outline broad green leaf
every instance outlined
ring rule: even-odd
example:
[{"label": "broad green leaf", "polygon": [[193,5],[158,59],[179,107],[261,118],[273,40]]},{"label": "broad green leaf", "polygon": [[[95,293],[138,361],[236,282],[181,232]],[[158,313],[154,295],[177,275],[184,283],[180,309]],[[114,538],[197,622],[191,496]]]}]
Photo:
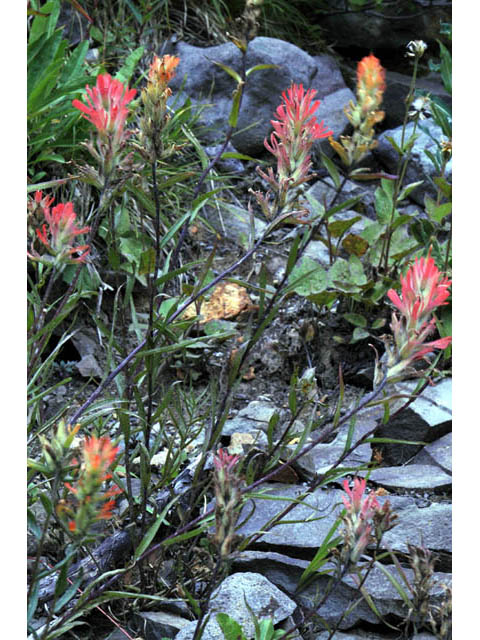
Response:
[{"label": "broad green leaf", "polygon": [[362,219],[362,216],[354,216],[356,217],[345,220],[337,220],[332,222],[328,224],[328,228],[329,232],[332,237],[337,238],[341,237],[345,232],[357,222]]},{"label": "broad green leaf", "polygon": [[362,328],[358,327],[356,327],[353,332],[352,337],[349,344],[353,344],[361,340],[363,340],[369,337],[370,335],[368,331]]},{"label": "broad green leaf", "polygon": [[365,328],[367,325],[367,321],[365,317],[365,316],[355,313],[346,313],[342,315],[346,320],[355,326]]},{"label": "broad green leaf", "polygon": [[225,640],[246,640],[246,638],[240,625],[240,624],[228,615],[224,613],[218,613],[216,616],[216,620],[220,627],[224,636]]},{"label": "broad green leaf", "polygon": [[133,75],[144,52],[145,48],[144,46],[140,46],[130,53],[126,59],[125,63],[118,71],[114,77],[122,82],[122,83],[127,84],[130,82]]},{"label": "broad green leaf", "polygon": [[354,255],[360,257],[365,254],[369,247],[369,243],[364,239],[362,237],[352,233],[345,236],[342,241],[342,246],[350,255]]},{"label": "broad green leaf", "polygon": [[304,256],[300,263],[294,267],[290,276],[291,288],[298,294],[306,297],[320,293],[327,288],[327,274],[324,268],[308,256]]},{"label": "broad green leaf", "polygon": [[392,216],[393,210],[393,202],[391,194],[387,193],[384,189],[379,187],[375,192],[375,209],[378,221],[380,223],[385,225],[389,223]]},{"label": "broad green leaf", "polygon": [[409,184],[403,188],[398,197],[398,201],[402,201],[403,200],[416,188],[422,184],[423,184],[423,180],[419,180],[421,181],[414,182]]}]

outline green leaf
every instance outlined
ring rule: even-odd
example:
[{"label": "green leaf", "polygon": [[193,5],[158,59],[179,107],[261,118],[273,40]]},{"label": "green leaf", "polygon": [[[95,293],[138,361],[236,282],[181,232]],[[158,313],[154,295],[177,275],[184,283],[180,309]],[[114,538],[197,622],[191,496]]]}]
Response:
[{"label": "green leaf", "polygon": [[[380,223],[385,225],[389,223],[392,215],[393,209],[393,203],[392,196],[382,188],[378,187],[375,192],[375,209],[378,221]],[[386,180],[381,182],[387,182]]]},{"label": "green leaf", "polygon": [[221,68],[233,78],[237,84],[238,85],[244,84],[243,83],[242,79],[238,72],[229,66],[214,60],[212,60],[213,63]]},{"label": "green leaf", "polygon": [[446,198],[451,199],[452,197],[452,185],[445,178],[438,176],[433,178],[434,183],[435,183],[442,193]]},{"label": "green leaf", "polygon": [[321,161],[324,166],[327,170],[334,183],[335,187],[339,189],[341,182],[340,176],[337,168],[334,162],[327,156],[321,151]]},{"label": "green leaf", "polygon": [[140,256],[140,260],[139,267],[138,271],[139,275],[148,274],[153,272],[155,268],[155,251],[153,247],[152,247],[142,252]]},{"label": "green leaf", "polygon": [[352,233],[346,235],[343,239],[341,244],[344,250],[351,255],[356,255],[354,256],[360,257],[366,253],[369,247],[369,243],[364,239],[362,237]]},{"label": "green leaf", "polygon": [[327,273],[324,268],[308,256],[304,256],[300,263],[295,266],[290,275],[290,287],[298,294],[306,297],[323,292],[327,287]]},{"label": "green leaf", "polygon": [[218,613],[216,616],[216,620],[220,627],[224,636],[225,640],[246,640],[246,638],[240,625],[240,624],[228,615],[224,613]]},{"label": "green leaf", "polygon": [[440,68],[443,83],[446,89],[451,96],[452,93],[452,61],[451,56],[448,50],[441,41],[437,40],[440,48],[441,65]]},{"label": "green leaf", "polygon": [[337,547],[342,538],[338,537],[332,540],[333,535],[343,520],[341,518],[337,518],[325,537],[321,545],[318,549],[314,557],[300,577],[296,590],[297,591],[301,590],[302,587],[312,575],[318,571],[325,563],[330,552],[333,548]]},{"label": "green leaf", "polygon": [[134,553],[134,559],[135,561],[145,552],[152,542],[156,535],[160,527],[165,521],[166,515],[170,509],[181,496],[176,496],[166,505],[162,511],[157,517],[155,521],[148,530],[140,543]]},{"label": "green leaf", "polygon": [[259,64],[249,68],[246,72],[246,77],[247,77],[252,73],[259,70],[267,69],[280,68],[278,65],[272,64]]},{"label": "green leaf", "polygon": [[361,340],[368,338],[370,335],[368,331],[362,328],[358,327],[356,327],[353,332],[352,337],[349,344],[353,344]]},{"label": "green leaf", "polygon": [[328,224],[328,228],[329,232],[332,237],[337,238],[341,237],[345,232],[357,222],[362,219],[362,216],[354,216],[356,217],[345,220],[337,220],[332,222]]},{"label": "green leaf", "polygon": [[403,188],[398,197],[399,202],[403,200],[416,188],[421,185],[425,181],[422,180],[415,182],[409,184]]},{"label": "green leaf", "polygon": [[[62,596],[56,601],[54,609],[54,613],[59,613],[64,606],[77,594],[77,591],[84,578],[82,573],[76,579],[64,592]],[[61,568],[66,570],[68,564]]]},{"label": "green leaf", "polygon": [[233,94],[232,107],[229,115],[228,122],[231,127],[236,128],[238,121],[240,104],[243,92],[243,83],[239,83],[236,89]]},{"label": "green leaf", "polygon": [[80,75],[84,75],[83,65],[89,46],[88,40],[80,43],[74,50],[69,57],[62,71],[59,81],[59,85],[70,84]]},{"label": "green leaf", "polygon": [[346,313],[342,315],[346,320],[355,326],[364,328],[367,326],[367,322],[366,318],[362,315],[355,313]]},{"label": "green leaf", "polygon": [[403,600],[406,605],[410,608],[411,602],[407,594],[400,583],[398,581],[390,572],[384,565],[377,561],[374,562],[375,566],[382,571],[397,591]]},{"label": "green leaf", "polygon": [[121,81],[122,83],[127,84],[130,82],[133,75],[144,52],[145,48],[144,46],[140,46],[130,53],[126,59],[125,64],[120,68],[116,74],[115,78]]}]

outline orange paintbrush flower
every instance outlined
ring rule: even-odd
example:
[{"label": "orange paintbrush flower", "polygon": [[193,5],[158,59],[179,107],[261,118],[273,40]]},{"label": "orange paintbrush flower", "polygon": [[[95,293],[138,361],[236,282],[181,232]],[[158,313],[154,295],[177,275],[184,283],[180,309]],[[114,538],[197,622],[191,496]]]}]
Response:
[{"label": "orange paintbrush flower", "polygon": [[93,436],[85,438],[83,448],[83,460],[78,481],[75,486],[65,482],[66,488],[74,494],[77,503],[75,510],[67,509],[70,515],[75,515],[68,523],[69,530],[78,535],[86,535],[91,525],[99,520],[108,519],[112,516],[112,511],[115,505],[114,496],[122,492],[115,484],[105,492],[102,487],[103,483],[112,477],[110,470],[115,461],[119,448],[118,446],[114,446],[109,437],[105,436],[100,438]]},{"label": "orange paintbrush flower", "polygon": [[166,86],[175,75],[176,71],[175,70],[180,61],[180,58],[166,54],[161,58],[155,55],[149,69],[149,73],[148,78],[150,83],[158,83]]},{"label": "orange paintbrush flower", "polygon": [[358,64],[357,69],[357,98],[364,114],[374,110],[378,109],[382,101],[384,92],[386,87],[385,80],[385,70],[381,65],[379,59],[372,54],[362,59]]}]

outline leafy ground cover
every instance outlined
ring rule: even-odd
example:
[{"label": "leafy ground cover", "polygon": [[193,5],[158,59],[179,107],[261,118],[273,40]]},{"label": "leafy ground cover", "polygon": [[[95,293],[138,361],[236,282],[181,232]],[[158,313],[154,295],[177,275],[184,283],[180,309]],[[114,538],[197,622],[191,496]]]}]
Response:
[{"label": "leafy ground cover", "polygon": [[[344,510],[302,576],[300,586],[310,583],[328,559],[330,585],[317,604],[347,575],[357,576],[360,594],[370,572],[386,555],[379,549],[383,536],[397,521],[388,501],[380,505],[357,472],[371,470],[382,458],[354,469],[343,464],[349,453],[366,442],[382,447],[376,431],[399,406],[395,384],[408,378],[419,380],[415,395],[450,372],[451,186],[444,171],[451,156],[451,119],[441,104],[415,94],[416,79],[426,46],[421,40],[405,43],[412,74],[401,141],[389,140],[399,156],[395,175],[362,166],[376,143],[376,127],[383,121],[384,68],[373,54],[363,57],[356,70],[356,101],[344,106],[351,128],[337,140],[317,115],[316,92],[294,83],[280,96],[263,158],[256,160],[225,150],[237,126],[245,86],[260,68],[222,69],[236,82],[224,145],[209,159],[196,133],[196,113],[188,101],[179,109],[169,85],[179,64],[176,56],[150,56],[144,53],[172,31],[155,29],[155,22],[177,26],[182,15],[186,31],[221,41],[230,38],[244,57],[265,16],[263,2],[215,3],[206,12],[194,3],[183,12],[178,2],[71,3],[71,17],[84,19],[79,38],[68,40],[59,25],[69,14],[59,0],[29,3],[28,76],[28,423],[29,623],[38,622],[44,605],[47,611],[30,637],[101,637],[90,629],[99,608],[110,608],[121,626],[137,606],[171,597],[185,600],[196,623],[194,639],[201,637],[213,591],[227,575],[236,550],[248,550],[258,536],[237,537],[238,516],[247,499],[260,493],[264,484],[288,470],[317,445],[332,441],[342,426],[349,425],[345,447],[330,469],[308,480],[307,495],[335,480],[344,482]],[[431,158],[437,170],[435,198],[426,197],[424,217],[405,215],[400,207],[418,183],[404,184],[415,136],[427,109],[445,134]],[[428,591],[433,562],[427,550],[412,549],[410,561],[417,579],[408,594],[398,585],[407,606],[402,634],[427,627],[442,638],[450,637],[448,591],[440,611],[429,606]],[[271,398],[278,409],[269,417],[265,443],[235,452],[222,430],[231,412],[262,396]],[[334,214],[363,204],[359,197],[342,202],[339,197],[348,180],[375,184],[375,218],[361,234],[351,231],[358,218],[335,220]],[[221,200],[242,205],[247,213],[247,234],[219,233],[207,217]],[[356,415],[373,405],[382,408],[378,423],[358,440],[353,438]],[[334,194],[323,203],[305,194],[308,182],[329,178]],[[220,158],[246,161],[249,174],[239,178],[217,170]],[[255,628],[258,637],[287,637],[298,629],[279,630],[265,619]],[[451,87],[451,55],[442,43],[438,65],[446,87]],[[314,241],[328,248],[329,264],[326,268],[306,254]],[[225,612],[217,619],[227,639],[243,633]],[[283,10],[293,25],[301,10],[272,1],[270,20]],[[321,154],[315,169],[314,143],[329,139],[332,155]],[[159,578],[159,566],[174,565],[175,579],[166,583]],[[286,517],[299,501],[278,512],[276,521]],[[255,230],[254,215],[264,220],[262,231]],[[299,631],[316,620],[312,612]],[[88,57],[95,44],[99,56]],[[355,474],[352,486],[343,478]]]}]

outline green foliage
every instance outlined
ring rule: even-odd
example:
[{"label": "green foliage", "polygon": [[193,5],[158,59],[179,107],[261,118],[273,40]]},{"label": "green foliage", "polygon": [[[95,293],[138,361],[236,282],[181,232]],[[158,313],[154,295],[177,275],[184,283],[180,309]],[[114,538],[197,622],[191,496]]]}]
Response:
[{"label": "green foliage", "polygon": [[50,0],[41,8],[46,17],[38,15],[34,17],[30,27],[27,51],[28,72],[27,77],[27,112],[28,154],[29,172],[34,183],[47,174],[42,167],[47,163],[64,163],[73,153],[77,145],[75,139],[79,117],[78,111],[71,106],[72,99],[79,96],[87,83],[92,83],[92,77],[85,73],[84,63],[88,48],[88,41],[83,41],[70,52],[68,40],[63,39],[61,29],[55,29],[60,9],[60,0]]}]

